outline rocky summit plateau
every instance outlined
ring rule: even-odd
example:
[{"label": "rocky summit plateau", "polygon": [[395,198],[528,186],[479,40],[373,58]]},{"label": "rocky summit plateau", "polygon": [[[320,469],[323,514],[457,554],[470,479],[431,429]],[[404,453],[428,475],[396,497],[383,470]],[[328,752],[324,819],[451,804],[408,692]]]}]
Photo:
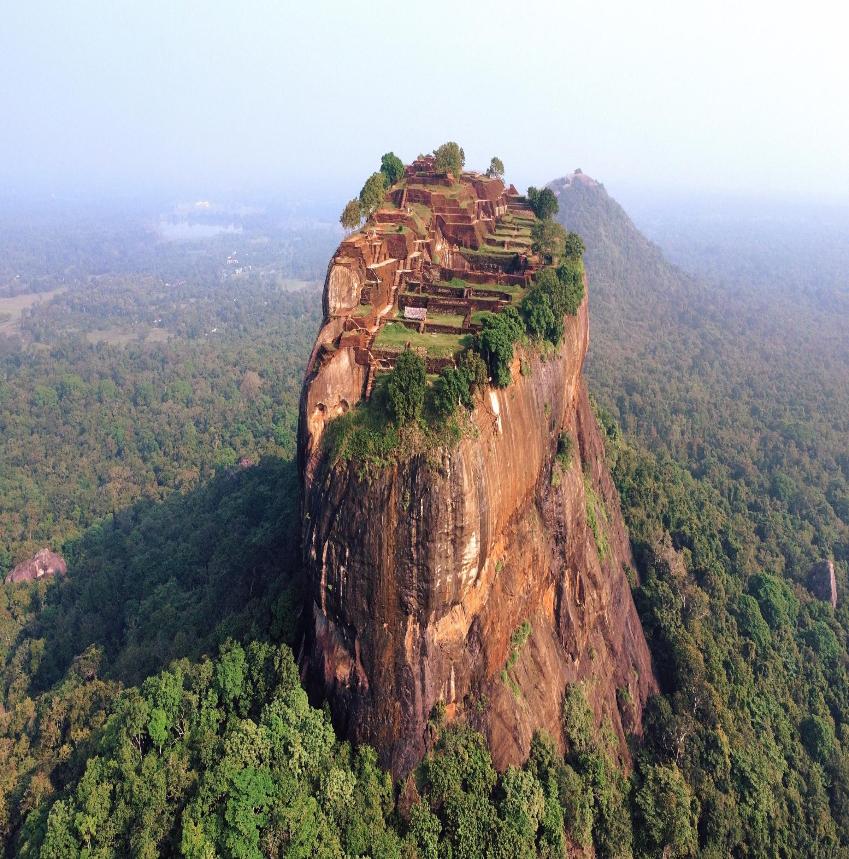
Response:
[{"label": "rocky summit plateau", "polygon": [[328,265],[323,301],[324,318],[309,363],[301,397],[298,445],[302,495],[302,548],[310,585],[310,633],[300,662],[311,694],[329,702],[336,726],[351,740],[371,743],[397,778],[406,776],[430,747],[433,719],[461,720],[484,732],[499,768],[525,761],[533,733],[540,728],[557,738],[564,690],[581,680],[597,718],[610,720],[624,762],[628,759],[626,735],[641,733],[642,704],[658,687],[628,581],[636,575],[629,542],[582,371],[589,340],[588,285],[579,259],[580,302],[562,318],[554,344],[520,336],[497,380],[491,369],[463,410],[462,431],[446,443],[401,445],[371,467],[340,453],[331,428],[369,405],[404,353],[412,352],[424,363],[428,387],[468,359],[498,315],[520,320],[532,303],[530,295],[554,277],[559,257],[544,244],[545,228],[532,201],[494,174],[440,169],[434,156],[419,157],[389,184],[361,227],[344,239]]}]

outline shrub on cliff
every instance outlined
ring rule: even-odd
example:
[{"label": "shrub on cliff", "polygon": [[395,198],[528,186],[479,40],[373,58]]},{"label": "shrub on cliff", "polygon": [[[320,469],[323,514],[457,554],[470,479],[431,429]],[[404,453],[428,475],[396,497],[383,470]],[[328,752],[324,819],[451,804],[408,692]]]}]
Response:
[{"label": "shrub on cliff", "polygon": [[544,260],[550,261],[560,254],[566,237],[565,229],[556,222],[549,220],[538,220],[531,228],[531,250],[535,253],[540,254]]},{"label": "shrub on cliff", "polygon": [[527,197],[530,205],[537,217],[543,220],[550,220],[559,212],[559,206],[556,195],[548,188],[538,189],[532,186],[528,188]]},{"label": "shrub on cliff", "polygon": [[571,464],[575,446],[573,436],[568,432],[560,432],[558,439],[556,457],[558,461],[564,468],[568,468]]},{"label": "shrub on cliff", "polygon": [[576,262],[571,259],[566,259],[557,267],[556,272],[559,286],[557,291],[554,306],[555,311],[564,315],[575,315],[584,297],[583,265],[580,261]]},{"label": "shrub on cliff", "polygon": [[359,196],[359,200],[362,212],[366,218],[370,215],[384,202],[387,185],[387,180],[385,174],[381,172],[375,172],[368,179],[361,190]]},{"label": "shrub on cliff", "polygon": [[511,382],[510,366],[513,356],[514,343],[521,338],[524,332],[524,326],[518,312],[515,307],[510,306],[498,314],[485,314],[482,318],[482,328],[477,337],[478,350],[486,363],[494,385],[505,388]]},{"label": "shrub on cliff", "polygon": [[404,173],[404,165],[400,158],[392,152],[388,152],[382,156],[381,161],[380,171],[386,178],[388,186],[393,185],[403,177]]},{"label": "shrub on cliff", "polygon": [[552,295],[559,287],[559,282],[554,271],[546,268],[537,278],[534,288],[530,290],[521,303],[521,311],[525,321],[526,330],[531,337],[538,339],[545,339],[555,344],[559,342],[562,336],[563,328],[562,316],[558,316],[555,312],[553,304]]},{"label": "shrub on cliff", "polygon": [[563,318],[567,315],[575,315],[584,297],[583,270],[581,263],[566,260],[555,269],[549,268],[543,269],[536,277],[533,286],[521,303],[521,310],[529,336],[539,339],[545,339],[557,346],[563,334]]},{"label": "shrub on cliff", "polygon": [[445,419],[451,416],[461,404],[465,404],[471,400],[470,390],[462,375],[456,367],[449,367],[444,369],[434,383],[432,389],[432,399],[434,410],[439,418]]},{"label": "shrub on cliff", "polygon": [[362,219],[362,208],[358,199],[353,199],[348,202],[343,210],[339,220],[344,229],[349,230],[357,229]]},{"label": "shrub on cliff", "polygon": [[486,366],[480,356],[474,351],[463,352],[457,366],[444,369],[434,383],[432,389],[432,402],[434,410],[439,418],[445,419],[451,416],[460,405],[471,410],[474,404],[473,397],[475,391],[486,385],[487,379]]},{"label": "shrub on cliff", "polygon": [[569,231],[564,242],[563,254],[567,258],[573,260],[578,260],[582,258],[586,249],[584,241],[579,234]]},{"label": "shrub on cliff", "polygon": [[424,360],[409,348],[400,354],[387,382],[387,389],[390,411],[396,424],[400,426],[416,421],[421,417],[424,401],[426,385],[426,370]]},{"label": "shrub on cliff", "polygon": [[463,149],[456,142],[450,141],[438,147],[434,152],[435,160],[435,168],[437,172],[451,173],[456,178],[460,176],[465,162],[465,155]]}]

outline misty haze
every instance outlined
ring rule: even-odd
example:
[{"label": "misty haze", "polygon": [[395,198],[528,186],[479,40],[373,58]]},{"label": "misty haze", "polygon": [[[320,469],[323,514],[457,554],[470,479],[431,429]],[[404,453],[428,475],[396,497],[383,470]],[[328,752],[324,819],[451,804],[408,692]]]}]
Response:
[{"label": "misty haze", "polygon": [[849,857],[849,126],[848,14],[833,3],[562,3],[372,4],[243,2],[36,2],[6,8],[0,47],[0,529],[0,854],[11,857],[634,857]]}]

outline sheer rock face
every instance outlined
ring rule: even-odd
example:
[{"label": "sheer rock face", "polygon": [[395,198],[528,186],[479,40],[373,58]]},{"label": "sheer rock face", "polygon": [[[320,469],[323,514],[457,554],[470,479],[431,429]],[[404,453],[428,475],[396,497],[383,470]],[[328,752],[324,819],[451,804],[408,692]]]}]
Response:
[{"label": "sheer rock face", "polygon": [[[444,702],[448,719],[463,718],[486,733],[498,767],[524,760],[534,731],[542,727],[558,739],[561,699],[567,683],[587,680],[586,693],[598,716],[610,718],[626,758],[625,733],[640,733],[642,705],[656,686],[647,649],[625,574],[633,562],[616,492],[604,460],[604,450],[581,373],[588,342],[587,300],[574,318],[567,318],[565,337],[556,354],[543,359],[533,351],[515,359],[511,386],[487,391],[471,415],[478,431],[434,461],[421,454],[364,478],[353,465],[327,461],[310,428],[311,376],[304,385],[299,440],[303,485],[303,552],[312,587],[312,627],[302,661],[309,687],[329,700],[337,726],[354,741],[371,743],[397,777],[405,776],[426,751],[429,739],[428,721],[435,705]],[[568,431],[575,441],[571,464],[565,468],[556,462],[558,436]],[[364,380],[342,372],[333,385],[356,400]],[[517,650],[510,637],[527,620],[532,630],[527,642]],[[326,290],[338,290],[331,270]],[[512,647],[517,656],[505,673]]]}]

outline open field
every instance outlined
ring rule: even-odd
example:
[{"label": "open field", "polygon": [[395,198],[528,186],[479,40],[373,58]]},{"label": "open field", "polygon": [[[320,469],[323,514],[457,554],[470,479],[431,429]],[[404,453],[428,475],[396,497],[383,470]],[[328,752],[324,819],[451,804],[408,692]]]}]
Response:
[{"label": "open field", "polygon": [[12,334],[17,328],[24,310],[35,305],[49,300],[65,291],[67,287],[61,287],[47,292],[33,293],[27,293],[8,298],[0,298],[0,334]]},{"label": "open field", "polygon": [[426,319],[426,321],[431,323],[458,327],[462,327],[464,316],[461,314],[435,313],[429,313]]},{"label": "open field", "polygon": [[468,336],[463,336],[448,334],[419,333],[396,323],[388,323],[381,328],[375,342],[375,348],[402,352],[408,342],[413,349],[424,347],[430,357],[446,357],[456,354],[468,345]]}]

